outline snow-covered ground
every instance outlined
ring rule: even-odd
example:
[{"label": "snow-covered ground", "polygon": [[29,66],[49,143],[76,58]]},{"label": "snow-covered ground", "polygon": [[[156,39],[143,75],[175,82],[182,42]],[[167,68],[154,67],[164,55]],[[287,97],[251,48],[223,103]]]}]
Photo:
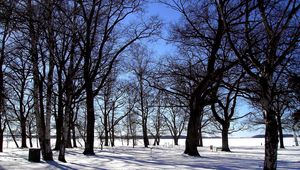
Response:
[{"label": "snow-covered ground", "polygon": [[[109,147],[105,147],[102,151],[99,147],[95,149],[96,156],[84,156],[82,153],[84,148],[79,148],[67,149],[66,160],[67,158],[68,163],[62,163],[57,160],[58,152],[54,152],[54,157],[55,161],[36,163],[32,163],[28,161],[28,149],[18,149],[10,147],[4,147],[4,152],[0,154],[0,169],[86,169],[223,169],[227,170],[232,169],[261,169],[263,164],[264,154],[264,146],[261,146],[264,140],[259,138],[231,138],[230,143],[232,152],[230,153],[209,150],[209,145],[220,146],[221,142],[221,139],[204,139],[204,147],[198,149],[202,157],[191,157],[183,154],[184,148],[184,140],[179,141],[180,145],[175,147],[172,143],[172,140],[161,140],[161,146],[152,146],[148,148],[144,148],[140,145],[134,148],[131,146],[121,146],[121,141],[119,141],[118,146],[113,148]],[[278,156],[278,169],[300,169],[300,147],[295,147],[292,138],[285,138],[286,149],[279,149]]]}]

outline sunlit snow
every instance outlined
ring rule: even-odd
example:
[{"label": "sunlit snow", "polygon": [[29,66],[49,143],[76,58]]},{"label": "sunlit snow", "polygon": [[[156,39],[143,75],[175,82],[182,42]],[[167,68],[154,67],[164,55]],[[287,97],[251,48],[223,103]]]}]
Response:
[{"label": "sunlit snow", "polygon": [[[161,146],[151,146],[147,148],[142,147],[140,140],[138,144],[134,149],[132,146],[122,146],[122,142],[118,141],[117,146],[112,148],[110,147],[104,147],[102,151],[96,142],[95,156],[84,156],[82,153],[84,148],[77,148],[67,149],[66,158],[69,163],[64,163],[57,161],[58,152],[54,150],[54,157],[55,161],[47,162],[41,161],[41,163],[32,163],[28,161],[28,149],[17,149],[13,147],[13,143],[9,143],[8,148],[4,146],[4,152],[0,154],[0,169],[85,169],[226,169],[262,169],[264,156],[264,146],[261,145],[265,139],[260,138],[230,138],[231,149],[232,153],[228,153],[219,151],[211,151],[209,146],[212,145],[215,147],[221,145],[221,139],[204,139],[204,147],[199,147],[198,150],[202,157],[191,157],[183,154],[184,148],[184,140],[182,139],[179,146],[174,146],[172,140],[167,139],[161,140]],[[285,138],[286,149],[279,149],[278,154],[278,169],[299,169],[300,165],[300,147],[292,146],[294,145],[293,138]],[[122,141],[124,145],[126,142]]]}]

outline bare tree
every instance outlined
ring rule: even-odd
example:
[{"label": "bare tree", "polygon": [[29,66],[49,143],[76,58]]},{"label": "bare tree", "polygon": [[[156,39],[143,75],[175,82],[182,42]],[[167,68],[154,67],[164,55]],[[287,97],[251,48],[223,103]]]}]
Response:
[{"label": "bare tree", "polygon": [[[83,30],[79,33],[81,42],[80,46],[84,64],[83,68],[84,72],[83,76],[84,82],[84,87],[86,95],[87,119],[87,135],[84,154],[89,155],[93,155],[94,141],[94,126],[95,122],[94,103],[94,98],[103,87],[117,59],[124,50],[128,48],[131,44],[140,39],[146,38],[156,33],[161,24],[157,20],[153,19],[146,23],[140,23],[133,26],[122,25],[125,27],[119,27],[125,22],[123,22],[129,15],[140,11],[141,1],[138,0],[117,2],[115,1],[98,1],[94,0],[89,2],[78,1],[79,10],[81,11],[80,20],[83,21]],[[94,81],[98,78],[99,82],[95,87]]]},{"label": "bare tree", "polygon": [[[178,58],[174,57],[173,62],[177,68],[172,70],[173,77],[177,77],[177,81],[181,82],[186,84],[185,88],[178,88],[174,87],[168,88],[170,93],[185,98],[189,107],[190,116],[188,126],[185,153],[192,156],[200,156],[197,147],[199,143],[199,132],[200,120],[204,107],[211,104],[215,100],[210,96],[217,90],[218,83],[222,78],[223,73],[231,67],[232,67],[234,63],[230,57],[225,53],[226,47],[221,52],[220,48],[225,47],[224,41],[224,28],[220,13],[218,13],[216,4],[206,1],[188,1],[175,0],[171,1],[164,1],[162,2],[179,12],[182,16],[181,22],[173,26],[171,37],[171,41],[178,45],[180,55],[185,57]],[[175,66],[167,66],[173,68]]]},{"label": "bare tree", "polygon": [[138,98],[139,103],[136,107],[136,111],[138,112],[141,117],[142,132],[143,136],[144,146],[148,147],[149,143],[148,134],[148,119],[150,115],[151,108],[150,107],[151,101],[150,97],[152,89],[146,84],[146,79],[150,76],[151,62],[149,56],[150,58],[150,53],[146,47],[139,44],[136,44],[130,49],[132,57],[131,63],[127,63],[129,64],[129,68],[132,72],[134,76],[137,83],[135,84],[138,95],[139,100]]},{"label": "bare tree", "polygon": [[[276,112],[273,105],[274,101],[275,91],[278,78],[282,76],[282,72],[286,67],[290,60],[296,57],[294,53],[298,47],[300,30],[300,25],[297,21],[300,7],[300,2],[291,0],[278,3],[277,1],[256,1],[230,2],[218,0],[218,12],[223,16],[221,17],[225,28],[227,39],[232,50],[239,60],[242,67],[254,81],[258,90],[256,94],[261,98],[259,102],[264,112],[264,117],[266,129],[265,132],[265,154],[264,169],[276,169],[277,164],[278,128],[276,117]],[[229,4],[231,8],[226,8],[224,4]]]},{"label": "bare tree", "polygon": [[166,99],[166,110],[163,115],[165,122],[165,123],[168,128],[170,133],[173,138],[175,146],[176,145],[178,145],[178,141],[183,131],[186,127],[187,122],[189,117],[187,107],[181,106],[179,105],[181,105],[176,98],[170,98]]},{"label": "bare tree", "polygon": [[0,152],[4,151],[3,150],[3,133],[5,129],[5,123],[6,125],[5,116],[5,96],[4,75],[4,64],[8,54],[7,45],[7,43],[11,34],[13,25],[13,9],[15,5],[15,2],[6,1],[2,1],[0,5],[0,13],[1,17],[0,20],[0,43],[1,41],[0,48]]},{"label": "bare tree", "polygon": [[[222,151],[225,151],[230,152],[229,144],[228,140],[228,136],[230,128],[230,126],[233,121],[243,117],[236,117],[236,108],[238,97],[239,91],[239,87],[244,74],[242,73],[239,77],[235,78],[234,77],[230,78],[228,77],[229,80],[227,89],[225,88],[223,94],[220,94],[221,92],[219,94],[218,98],[217,103],[212,103],[211,108],[212,112],[215,119],[221,126],[222,136]],[[233,82],[229,79],[234,79]],[[219,109],[217,111],[217,105]]]},{"label": "bare tree", "polygon": [[27,126],[27,120],[30,113],[32,109],[32,97],[30,94],[31,84],[29,81],[31,74],[29,63],[31,62],[27,60],[27,57],[22,55],[23,50],[16,48],[14,51],[18,52],[14,55],[12,51],[10,62],[7,64],[9,72],[8,71],[6,81],[7,85],[7,96],[8,106],[20,123],[21,135],[21,148],[27,148],[26,140],[27,138],[27,134],[26,130]]}]

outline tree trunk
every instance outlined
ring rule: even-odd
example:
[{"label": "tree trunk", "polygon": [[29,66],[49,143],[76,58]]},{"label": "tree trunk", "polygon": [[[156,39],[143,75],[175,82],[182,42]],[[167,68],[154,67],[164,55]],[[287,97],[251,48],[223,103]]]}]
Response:
[{"label": "tree trunk", "polygon": [[111,131],[111,147],[114,147],[115,145],[115,131],[114,126],[112,126]]},{"label": "tree trunk", "polygon": [[20,121],[21,125],[21,147],[23,148],[27,148],[26,139],[27,138],[26,131],[26,120],[24,116],[22,114],[21,117],[21,123]]},{"label": "tree trunk", "polygon": [[265,140],[265,152],[264,169],[267,170],[271,170],[276,169],[277,165],[277,159],[278,141],[278,129],[276,117],[276,113],[274,111],[270,110],[268,111],[266,111],[265,117],[266,121]]},{"label": "tree trunk", "polygon": [[62,128],[62,124],[61,115],[59,114],[62,114],[58,112],[58,116],[56,120],[56,139],[55,148],[52,150],[57,150],[57,152],[60,148],[60,145],[62,136],[61,134]]},{"label": "tree trunk", "polygon": [[[2,130],[0,126],[0,152],[3,152],[3,128]],[[0,123],[0,125],[1,125],[1,124]]]},{"label": "tree trunk", "polygon": [[229,127],[230,125],[226,123],[225,122],[222,126],[222,151],[230,152],[229,146],[228,135]]},{"label": "tree trunk", "polygon": [[178,137],[176,136],[173,137],[174,141],[174,145],[177,145],[178,147]]},{"label": "tree trunk", "polygon": [[72,124],[72,135],[73,143],[73,147],[75,147],[76,149],[77,145],[76,140],[76,136],[75,125],[73,121]]},{"label": "tree trunk", "polygon": [[62,130],[63,124],[63,95],[62,72],[62,66],[59,66],[58,73],[58,104],[57,109],[56,126],[56,142],[54,150],[60,150],[60,147],[62,138],[62,134],[63,128]]},{"label": "tree trunk", "polygon": [[280,148],[285,148],[284,145],[283,132],[282,128],[281,117],[279,116],[277,116],[278,129],[279,137],[280,144]]},{"label": "tree trunk", "polygon": [[108,121],[107,108],[106,107],[108,106],[105,106],[104,116],[103,120],[104,118],[104,139],[105,137],[104,142],[104,146],[109,146],[109,143],[108,145],[109,141],[109,136],[108,125]]},{"label": "tree trunk", "polygon": [[33,137],[29,137],[30,148],[31,147],[33,147],[32,138]]},{"label": "tree trunk", "polygon": [[114,121],[115,115],[115,102],[112,107],[113,107],[112,110],[111,123],[110,127],[111,131],[111,147],[114,147],[115,145],[115,127],[114,123],[115,119]]},{"label": "tree trunk", "polygon": [[199,135],[198,131],[200,122],[200,114],[202,114],[202,109],[200,112],[200,106],[198,102],[196,104],[195,100],[194,102],[190,102],[190,116],[188,124],[187,135],[185,146],[185,149],[184,153],[189,155],[192,156],[200,156],[199,151],[198,153],[197,147],[199,143]]},{"label": "tree trunk", "polygon": [[[86,88],[86,100],[87,118],[87,123],[86,127],[87,132],[85,145],[85,149],[83,153],[85,155],[95,155],[94,150],[94,126],[95,122],[94,107],[94,103],[93,88],[91,79],[85,78]],[[88,76],[90,75],[85,75],[85,77]]]},{"label": "tree trunk", "polygon": [[69,117],[71,110],[71,99],[70,101],[71,96],[67,96],[67,101],[65,109],[65,113],[63,123],[63,135],[61,139],[61,143],[60,147],[58,160],[62,162],[66,162],[65,155],[65,151],[68,145],[69,127],[71,126],[69,125],[70,117]]},{"label": "tree trunk", "polygon": [[202,130],[202,126],[200,121],[199,129],[198,133],[199,131],[199,140],[197,141],[199,141],[198,145],[199,147],[203,147],[203,143]]},{"label": "tree trunk", "polygon": [[68,148],[72,148],[72,144],[71,133],[71,127],[68,127],[68,132],[66,140],[66,146],[64,147]]},{"label": "tree trunk", "polygon": [[31,126],[32,122],[30,120],[28,127],[28,135],[30,146],[31,147],[33,147],[32,139],[32,135]]},{"label": "tree trunk", "polygon": [[149,143],[148,135],[147,130],[147,124],[146,126],[147,122],[144,117],[143,119],[142,117],[143,121],[142,119],[142,125],[143,137],[144,147],[148,147]]},{"label": "tree trunk", "polygon": [[298,138],[297,134],[297,130],[298,128],[297,127],[297,123],[294,123],[293,128],[292,126],[294,139],[295,145],[295,146],[299,146]]},{"label": "tree trunk", "polygon": [[24,111],[24,107],[22,106],[24,106],[23,102],[25,93],[25,82],[22,82],[21,91],[20,99],[19,103],[20,111],[20,120],[21,136],[21,148],[27,148],[26,139],[27,138],[26,131],[26,117],[23,115],[25,115]]},{"label": "tree trunk", "polygon": [[[3,135],[5,127],[5,123],[2,122],[4,117],[5,110],[4,103],[4,97],[5,99],[4,92],[4,80],[3,82],[4,76],[2,68],[4,63],[4,57],[5,39],[5,35],[3,35],[3,37],[1,45],[1,49],[0,64],[0,152],[3,152]],[[2,123],[3,123],[3,127],[2,128]]]},{"label": "tree trunk", "polygon": [[48,20],[47,25],[48,23],[47,31],[48,29],[49,38],[47,39],[49,54],[49,69],[47,77],[48,78],[47,80],[46,99],[46,109],[45,128],[45,140],[50,146],[48,147],[51,147],[51,122],[52,110],[52,106],[55,104],[52,102],[53,90],[53,78],[54,68],[55,48],[55,38],[53,29],[52,10],[52,4],[50,0],[46,1],[47,10],[45,10],[45,14]]}]

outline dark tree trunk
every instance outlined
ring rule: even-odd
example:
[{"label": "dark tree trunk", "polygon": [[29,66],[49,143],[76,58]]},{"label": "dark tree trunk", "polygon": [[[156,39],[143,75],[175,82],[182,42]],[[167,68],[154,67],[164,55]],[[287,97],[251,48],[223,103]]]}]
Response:
[{"label": "dark tree trunk", "polygon": [[283,131],[282,127],[281,118],[280,116],[277,116],[278,129],[279,137],[280,144],[280,148],[286,148],[284,146]]},{"label": "dark tree trunk", "polygon": [[0,152],[3,152],[3,131],[0,126]]},{"label": "dark tree trunk", "polygon": [[222,126],[222,151],[230,152],[229,146],[228,135],[229,128],[229,124],[224,123]]},{"label": "dark tree trunk", "polygon": [[299,146],[298,138],[297,133],[297,128],[298,130],[297,125],[297,123],[294,123],[292,128],[293,132],[294,139],[295,145],[295,146]]},{"label": "dark tree trunk", "polygon": [[72,124],[72,135],[73,143],[73,147],[75,147],[76,149],[77,145],[76,140],[76,136],[75,125],[73,121]]},{"label": "dark tree trunk", "polygon": [[21,147],[23,148],[27,148],[26,139],[27,138],[26,131],[26,121],[25,117],[21,115],[21,123],[20,121],[21,125]]},{"label": "dark tree trunk", "polygon": [[[4,77],[2,68],[4,63],[4,57],[5,39],[5,35],[3,35],[3,37],[1,45],[0,68],[0,152],[3,152],[3,135],[5,127],[3,120],[5,111],[4,104],[4,81]],[[3,123],[3,128],[2,126]]]},{"label": "dark tree trunk", "polygon": [[25,82],[22,82],[21,89],[20,99],[19,103],[20,111],[20,118],[21,134],[21,147],[23,148],[27,148],[26,139],[27,138],[26,131],[26,119],[24,111],[24,107],[22,106],[24,106],[23,102],[25,93]]},{"label": "dark tree trunk", "polygon": [[64,135],[61,140],[60,148],[59,149],[59,153],[58,160],[62,162],[66,162],[65,155],[65,142]]},{"label": "dark tree trunk", "polygon": [[54,150],[60,150],[60,147],[62,138],[62,134],[63,128],[62,130],[63,124],[63,91],[62,74],[62,68],[61,64],[57,70],[58,78],[58,104],[57,109],[56,126],[56,141]]},{"label": "dark tree trunk", "polygon": [[108,125],[108,121],[107,108],[106,107],[108,106],[105,106],[104,116],[103,120],[104,118],[104,146],[109,146],[108,142],[109,144],[109,136]]},{"label": "dark tree trunk", "polygon": [[200,114],[202,114],[202,111],[200,111],[200,107],[199,103],[190,102],[190,116],[188,124],[187,135],[184,153],[189,155],[192,156],[200,156],[199,151],[198,153],[197,147],[199,143],[199,133],[198,133],[200,121]]},{"label": "dark tree trunk", "polygon": [[202,130],[202,126],[200,121],[199,130],[199,141],[198,139],[199,143],[198,146],[201,147],[203,147],[203,143]]},{"label": "dark tree trunk", "polygon": [[178,137],[176,136],[173,137],[174,141],[174,145],[178,145]]},{"label": "dark tree trunk", "polygon": [[112,109],[111,124],[110,128],[111,126],[110,130],[111,128],[111,146],[114,147],[115,145],[115,128],[114,124],[115,120],[114,121],[115,115],[115,102],[112,107],[113,107]]},{"label": "dark tree trunk", "polygon": [[[86,100],[87,118],[87,123],[86,127],[87,132],[85,145],[85,149],[83,153],[85,155],[95,155],[94,150],[94,126],[95,122],[94,107],[94,101],[92,81],[89,78],[85,78],[86,88]],[[88,76],[90,75],[85,75],[85,77]]]},{"label": "dark tree trunk", "polygon": [[63,118],[63,108],[62,108],[63,106],[59,104],[58,107],[58,115],[56,121],[56,141],[54,150],[59,150],[60,148],[61,141],[62,135]]},{"label": "dark tree trunk", "polygon": [[29,122],[28,129],[28,135],[30,147],[33,147],[32,138],[31,124],[31,122]]},{"label": "dark tree trunk", "polygon": [[278,141],[278,127],[276,118],[276,114],[274,111],[270,110],[266,112],[266,118],[265,116],[266,121],[265,140],[265,155],[264,166],[264,170],[272,170],[276,169],[277,165],[277,159]]},{"label": "dark tree trunk", "polygon": [[45,139],[49,144],[50,150],[51,148],[51,123],[52,109],[54,105],[52,101],[53,93],[53,78],[55,63],[54,64],[55,56],[55,47],[56,41],[53,28],[54,28],[53,23],[52,13],[53,11],[52,0],[47,0],[45,3],[47,9],[45,9],[44,14],[45,15],[47,19],[46,20],[48,35],[45,37],[49,37],[47,39],[48,48],[49,52],[48,60],[49,59],[48,71],[47,80],[46,99],[46,105],[45,124]]},{"label": "dark tree trunk", "polygon": [[71,131],[71,127],[68,128],[68,133],[66,141],[66,146],[64,147],[68,148],[72,148],[72,144]]},{"label": "dark tree trunk", "polygon": [[147,122],[144,117],[143,119],[142,117],[143,121],[142,119],[142,125],[143,137],[144,147],[148,147],[149,143],[149,140],[147,130],[147,124],[146,126]]},{"label": "dark tree trunk", "polygon": [[114,126],[112,126],[111,131],[111,147],[114,147],[115,145],[115,131]]}]

